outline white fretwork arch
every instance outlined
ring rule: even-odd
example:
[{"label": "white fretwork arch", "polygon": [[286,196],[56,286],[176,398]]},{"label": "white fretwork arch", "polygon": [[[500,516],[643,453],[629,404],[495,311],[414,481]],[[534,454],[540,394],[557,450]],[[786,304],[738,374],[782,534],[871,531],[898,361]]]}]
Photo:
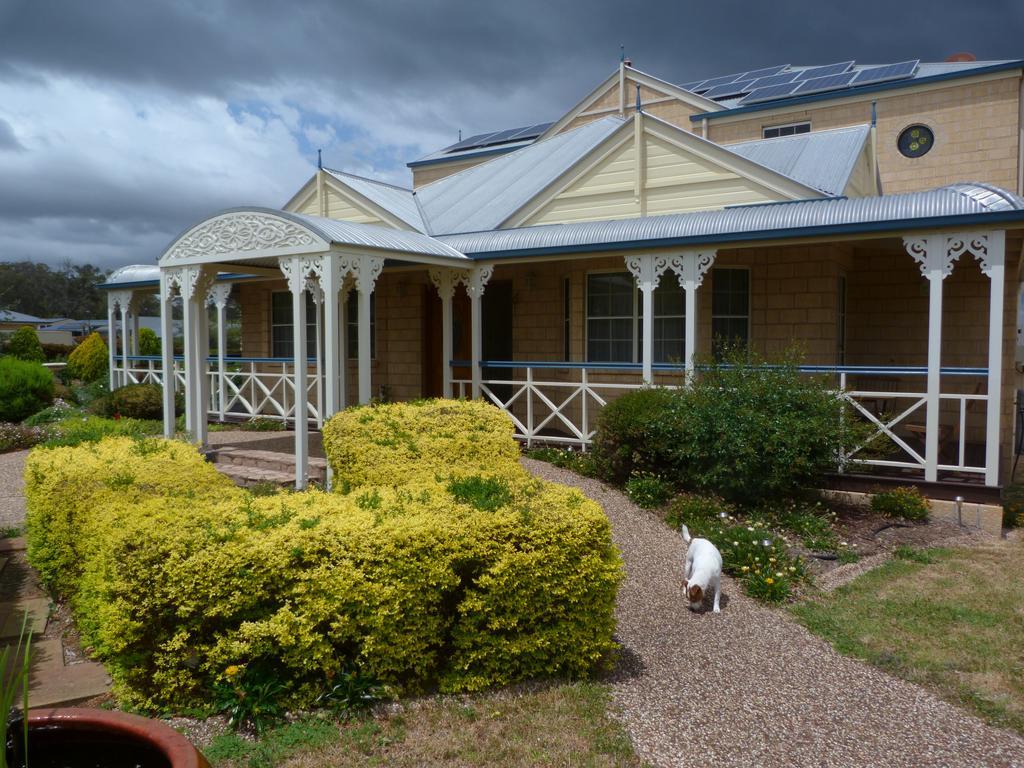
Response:
[{"label": "white fretwork arch", "polygon": [[174,241],[159,260],[162,265],[186,259],[237,253],[245,253],[253,256],[308,252],[326,250],[330,244],[313,231],[299,223],[273,213],[249,211],[231,211],[202,222],[187,231]]}]

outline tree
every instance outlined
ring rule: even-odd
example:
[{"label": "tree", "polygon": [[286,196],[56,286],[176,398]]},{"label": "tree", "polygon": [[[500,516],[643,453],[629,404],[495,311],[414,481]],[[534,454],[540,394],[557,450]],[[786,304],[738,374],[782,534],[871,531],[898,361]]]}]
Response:
[{"label": "tree", "polygon": [[156,356],[161,354],[161,343],[160,339],[152,329],[143,326],[139,331],[139,354],[146,356]]},{"label": "tree", "polygon": [[93,332],[77,346],[68,359],[67,371],[74,378],[87,382],[98,380],[108,373],[108,348],[99,333]]},{"label": "tree", "polygon": [[40,363],[45,362],[46,357],[36,332],[31,326],[23,326],[12,334],[6,345],[6,353],[21,360]]},{"label": "tree", "polygon": [[106,273],[91,265],[73,265],[67,263],[58,268],[52,268],[47,265],[25,261],[0,263],[0,307],[45,318],[65,317],[78,319],[101,318],[106,314],[106,298],[96,286],[105,280]]}]

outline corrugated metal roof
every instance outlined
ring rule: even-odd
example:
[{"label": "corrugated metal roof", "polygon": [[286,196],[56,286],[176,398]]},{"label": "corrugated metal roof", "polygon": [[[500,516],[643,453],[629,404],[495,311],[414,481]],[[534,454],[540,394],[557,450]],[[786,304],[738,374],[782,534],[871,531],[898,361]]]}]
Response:
[{"label": "corrugated metal roof", "polygon": [[580,127],[441,179],[417,189],[415,193],[430,234],[470,232],[494,229],[559,176],[624,124],[623,118],[612,116],[590,122]]},{"label": "corrugated metal roof", "polygon": [[422,232],[426,231],[419,208],[411,190],[379,181],[340,171],[324,168],[329,174],[407,224]]},{"label": "corrugated metal roof", "polygon": [[[268,209],[266,212],[292,219],[305,225],[322,238],[334,244],[369,248],[414,254],[438,256],[462,259],[466,258],[463,254],[444,243],[421,233],[395,229],[384,226],[343,221],[302,214],[289,213]],[[258,211],[262,209],[242,209],[248,211]]]},{"label": "corrugated metal roof", "polygon": [[726,149],[830,195],[842,195],[870,134],[870,127],[865,125],[727,145]]},{"label": "corrugated metal roof", "polygon": [[437,238],[464,253],[483,258],[497,254],[527,253],[563,249],[574,249],[649,241],[653,246],[662,241],[714,242],[729,235],[734,240],[755,239],[768,233],[837,226],[1016,211],[1024,210],[1024,198],[987,184],[958,184],[922,192],[851,199],[839,198],[744,206],[708,211],[621,220],[540,226],[444,236]]},{"label": "corrugated metal roof", "polygon": [[11,310],[6,310],[0,309],[0,322],[11,323],[17,322],[29,324],[35,324],[52,322],[51,320],[37,317],[27,314]]},{"label": "corrugated metal roof", "polygon": [[106,286],[112,286],[123,283],[134,283],[148,281],[159,281],[160,271],[158,265],[129,265],[117,269],[108,276],[104,284]]}]

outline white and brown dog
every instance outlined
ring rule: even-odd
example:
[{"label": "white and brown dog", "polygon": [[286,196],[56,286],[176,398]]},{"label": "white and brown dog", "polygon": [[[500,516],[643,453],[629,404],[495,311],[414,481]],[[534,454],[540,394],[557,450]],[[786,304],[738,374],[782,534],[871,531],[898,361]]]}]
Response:
[{"label": "white and brown dog", "polygon": [[691,538],[687,526],[682,524],[681,530],[684,540],[688,545],[685,561],[683,587],[687,594],[691,610],[699,610],[709,589],[713,589],[713,612],[720,612],[719,604],[721,591],[722,557],[719,551],[712,542],[703,538]]}]

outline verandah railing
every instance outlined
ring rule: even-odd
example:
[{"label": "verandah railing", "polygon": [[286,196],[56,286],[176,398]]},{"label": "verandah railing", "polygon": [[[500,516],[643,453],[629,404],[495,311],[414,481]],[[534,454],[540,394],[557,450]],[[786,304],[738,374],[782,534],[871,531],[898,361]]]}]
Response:
[{"label": "verandah railing", "polygon": [[[207,372],[209,387],[208,415],[221,420],[230,417],[257,417],[288,421],[295,419],[294,358],[252,357],[225,357],[224,374],[222,378],[217,357],[209,357]],[[129,356],[127,370],[123,365],[123,357],[118,357],[113,373],[115,384],[153,383],[162,386],[164,378],[161,356]],[[315,359],[308,359],[309,369],[307,383],[307,419],[318,424],[321,386],[320,378],[315,370]],[[183,390],[185,381],[183,356],[174,356],[174,373],[177,390]]]},{"label": "verandah railing", "polygon": [[[530,447],[535,443],[569,444],[586,450],[595,436],[595,415],[616,395],[642,387],[640,363],[580,363],[536,361],[482,361],[481,394],[511,416],[518,438]],[[803,374],[834,377],[835,393],[875,430],[869,439],[840,459],[840,469],[856,464],[895,469],[925,470],[925,411],[927,396],[923,385],[927,376],[927,367],[857,366],[824,366],[808,365],[797,368]],[[983,456],[972,456],[970,437],[973,431],[984,430],[984,416],[988,395],[983,389],[988,368],[942,367],[940,375],[966,381],[977,380],[972,392],[941,391],[940,406],[944,419],[940,426],[940,446],[943,455],[937,469],[984,475]],[[672,388],[683,387],[684,369],[676,364],[654,364],[655,384]],[[462,378],[453,380],[456,397],[470,396],[471,380]],[[469,368],[466,361],[453,361],[453,367]],[[968,419],[974,411],[980,419],[980,425]],[[509,372],[501,376],[486,375],[496,371]]]},{"label": "verandah railing", "polygon": [[[596,415],[612,398],[643,386],[641,364],[623,363],[598,364],[538,361],[482,361],[481,395],[509,414],[516,428],[516,437],[531,447],[534,443],[566,444],[586,449],[594,438]],[[923,386],[928,371],[925,367],[856,366],[799,366],[801,373],[834,377],[836,393],[875,430],[871,438],[841,459],[840,468],[853,464],[885,468],[923,471],[926,463],[924,454],[926,393]],[[294,360],[290,358],[226,358],[223,379],[215,356],[208,359],[209,415],[220,420],[230,417],[294,420]],[[983,456],[972,450],[972,434],[984,441],[984,414],[989,395],[983,389],[988,372],[986,368],[949,367],[941,369],[942,378],[975,383],[972,391],[941,391],[940,470],[977,474],[985,473]],[[126,371],[119,356],[114,371],[115,383],[164,383],[159,356],[129,356]],[[315,369],[315,361],[309,359],[307,420],[319,424],[322,383]],[[655,383],[673,388],[683,386],[684,370],[676,364],[654,364]],[[469,397],[471,390],[471,379],[453,379],[454,396]],[[179,390],[184,388],[184,359],[175,356],[174,373]],[[453,368],[469,368],[467,361],[452,361]]]}]

